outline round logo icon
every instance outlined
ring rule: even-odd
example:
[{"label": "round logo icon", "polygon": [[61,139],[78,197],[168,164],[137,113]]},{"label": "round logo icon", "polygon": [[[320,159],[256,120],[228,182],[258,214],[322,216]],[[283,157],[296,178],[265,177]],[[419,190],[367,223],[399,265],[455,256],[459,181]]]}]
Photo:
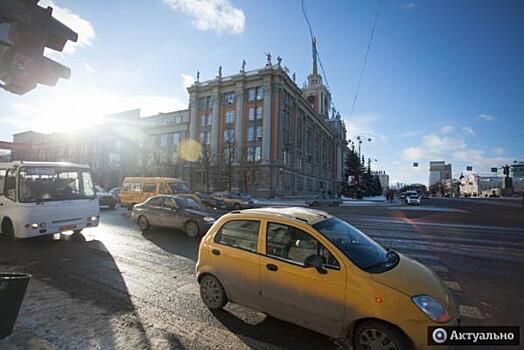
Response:
[{"label": "round logo icon", "polygon": [[432,338],[435,343],[440,344],[444,343],[447,339],[447,333],[445,329],[441,328],[438,328],[434,330],[432,334]]}]

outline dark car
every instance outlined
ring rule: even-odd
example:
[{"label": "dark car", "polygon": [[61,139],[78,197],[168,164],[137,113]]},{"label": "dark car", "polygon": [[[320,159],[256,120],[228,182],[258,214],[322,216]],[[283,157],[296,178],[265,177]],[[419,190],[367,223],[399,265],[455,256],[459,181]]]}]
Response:
[{"label": "dark car", "polygon": [[109,190],[109,193],[113,195],[115,198],[117,203],[120,203],[120,199],[121,187],[116,187]]},{"label": "dark car", "polygon": [[101,186],[95,185],[96,193],[96,195],[98,199],[100,207],[105,206],[111,208],[109,209],[114,209],[117,203],[116,199],[114,195],[108,192],[103,188]]},{"label": "dark car", "polygon": [[213,209],[227,209],[227,207],[223,199],[217,198],[205,193],[201,192],[195,192],[195,193],[198,197],[200,199],[201,203]]},{"label": "dark car", "polygon": [[138,225],[142,231],[146,231],[152,226],[164,227],[178,229],[183,231],[190,237],[196,237],[207,232],[219,215],[215,212],[212,212],[199,205],[196,201],[186,196],[172,195],[158,195],[150,198],[144,202],[133,207],[132,214],[132,218]]}]

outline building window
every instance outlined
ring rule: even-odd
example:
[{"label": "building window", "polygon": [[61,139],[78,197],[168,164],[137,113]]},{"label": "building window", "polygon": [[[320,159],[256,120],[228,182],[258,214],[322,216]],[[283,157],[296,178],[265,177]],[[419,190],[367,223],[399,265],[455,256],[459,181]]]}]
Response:
[{"label": "building window", "polygon": [[181,137],[181,133],[173,133],[173,145],[178,145],[180,141]]},{"label": "building window", "polygon": [[233,111],[229,111],[225,113],[225,123],[228,124],[233,124],[234,122],[235,116],[235,112]]},{"label": "building window", "polygon": [[264,97],[264,91],[262,86],[260,86],[256,88],[256,99],[258,100],[262,100]]},{"label": "building window", "polygon": [[227,105],[231,105],[233,104],[235,99],[235,95],[234,92],[229,92],[224,94],[224,103]]},{"label": "building window", "polygon": [[201,144],[205,144],[206,145],[210,143],[210,134],[207,132],[201,132],[200,135],[200,140]]},{"label": "building window", "polygon": [[248,101],[262,100],[264,98],[264,94],[263,87],[261,86],[257,87],[256,87],[248,89]]},{"label": "building window", "polygon": [[199,105],[201,109],[208,109],[212,107],[211,100],[211,96],[207,96],[205,97],[201,97],[199,100]]},{"label": "building window", "polygon": [[168,134],[162,134],[160,137],[160,146],[164,147],[167,146],[168,142]]},{"label": "building window", "polygon": [[262,119],[262,107],[250,107],[248,111],[249,121],[256,120]]},{"label": "building window", "polygon": [[260,161],[261,157],[261,147],[259,146],[255,146],[257,147],[248,147],[247,150],[247,160],[251,162],[255,162]]},{"label": "building window", "polygon": [[201,115],[200,118],[200,126],[205,126],[207,123],[207,115]]},{"label": "building window", "polygon": [[224,141],[232,141],[234,138],[234,130],[232,129],[225,129],[224,132]]},{"label": "building window", "polygon": [[180,124],[182,121],[182,117],[180,116],[176,116],[175,118],[175,122],[176,124]]}]

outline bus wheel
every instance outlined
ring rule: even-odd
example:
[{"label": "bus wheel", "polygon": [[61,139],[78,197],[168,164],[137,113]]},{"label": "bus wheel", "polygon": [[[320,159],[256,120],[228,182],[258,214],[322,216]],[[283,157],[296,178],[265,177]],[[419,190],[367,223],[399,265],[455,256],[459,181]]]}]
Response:
[{"label": "bus wheel", "polygon": [[2,233],[5,235],[7,239],[9,239],[13,241],[17,240],[14,234],[14,229],[12,224],[10,220],[8,219],[6,219],[2,224]]}]

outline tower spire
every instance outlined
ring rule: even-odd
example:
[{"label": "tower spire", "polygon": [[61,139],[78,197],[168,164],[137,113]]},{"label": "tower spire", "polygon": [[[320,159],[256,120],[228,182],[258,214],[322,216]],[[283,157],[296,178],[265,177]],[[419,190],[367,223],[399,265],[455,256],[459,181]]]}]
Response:
[{"label": "tower spire", "polygon": [[313,37],[312,40],[312,48],[313,64],[312,75],[315,76],[318,74],[317,71],[317,54],[316,41],[316,37]]}]

